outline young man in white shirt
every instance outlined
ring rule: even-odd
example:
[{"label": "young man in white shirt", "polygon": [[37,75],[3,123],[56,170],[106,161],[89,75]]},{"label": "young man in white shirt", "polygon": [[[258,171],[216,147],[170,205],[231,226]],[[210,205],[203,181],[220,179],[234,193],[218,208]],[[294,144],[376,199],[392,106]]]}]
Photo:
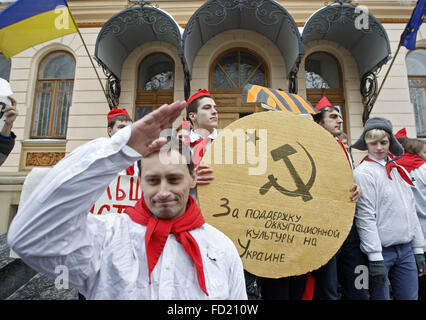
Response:
[{"label": "young man in white shirt", "polygon": [[392,159],[388,158],[388,152],[397,157],[403,155],[403,149],[392,133],[392,123],[387,119],[376,117],[368,120],[360,137],[352,147],[361,150],[368,150],[368,154],[354,172],[355,182],[361,185],[363,193],[356,206],[355,222],[360,236],[361,244],[361,250],[368,256],[369,264],[369,286],[371,298],[377,300],[390,300],[388,279],[390,281],[394,298],[398,300],[418,300],[418,276],[422,276],[425,268],[425,263],[423,247],[425,242],[415,207],[415,202],[411,188],[413,184],[407,172]]},{"label": "young man in white shirt", "polygon": [[[76,288],[89,299],[246,299],[242,262],[232,241],[219,231],[204,222],[200,211],[188,193],[195,180],[191,167],[190,153],[172,146],[163,153],[157,151],[165,145],[166,139],[158,138],[162,130],[169,127],[185,107],[185,102],[177,102],[161,107],[131,125],[120,130],[109,139],[100,137],[74,150],[50,171],[17,214],[11,225],[8,235],[9,246],[32,268],[55,278],[55,271],[58,266],[67,268],[70,285]],[[143,198],[132,208],[127,208],[126,214],[88,215],[91,204],[99,197],[119,171],[142,157],[141,181],[144,186]]]}]

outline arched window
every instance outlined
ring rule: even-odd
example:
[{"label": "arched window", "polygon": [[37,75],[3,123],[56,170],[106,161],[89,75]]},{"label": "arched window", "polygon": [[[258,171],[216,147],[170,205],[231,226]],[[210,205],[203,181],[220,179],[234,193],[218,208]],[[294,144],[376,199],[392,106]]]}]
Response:
[{"label": "arched window", "polygon": [[10,60],[4,57],[4,55],[0,54],[0,78],[4,79],[8,81],[9,81],[10,75],[11,65]]},{"label": "arched window", "polygon": [[222,53],[215,59],[210,68],[209,89],[218,107],[217,108],[219,115],[218,128],[223,128],[240,118],[258,111],[257,107],[252,104],[247,104],[241,103],[241,97],[243,89],[246,84],[254,84],[268,87],[269,85],[267,65],[259,55],[252,51],[245,48],[233,48]]},{"label": "arched window", "polygon": [[243,49],[235,49],[226,52],[219,57],[214,64],[211,76],[212,77],[211,81],[213,89],[242,89],[245,85],[249,83],[263,86],[267,86],[265,64],[262,60],[253,53]]},{"label": "arched window", "polygon": [[51,138],[64,139],[66,136],[69,108],[71,105],[75,71],[75,61],[72,55],[66,52],[59,51],[50,54],[43,59],[40,64],[37,79],[31,134],[31,138]]},{"label": "arched window", "polygon": [[138,89],[136,101],[136,118],[139,119],[161,105],[167,103],[173,102],[174,76],[174,62],[170,57],[162,53],[155,53],[145,58],[140,64],[138,72]]},{"label": "arched window", "polygon": [[306,89],[320,89],[339,88],[341,87],[340,80],[340,75],[339,68],[337,62],[334,57],[326,53],[321,52],[312,54],[308,57],[305,64],[306,84]]},{"label": "arched window", "polygon": [[417,49],[409,53],[406,58],[406,64],[408,76],[410,99],[414,107],[417,135],[418,137],[426,137],[426,49]]},{"label": "arched window", "polygon": [[307,57],[305,61],[305,70],[307,98],[310,103],[315,106],[323,96],[326,96],[333,105],[339,106],[341,115],[344,121],[343,126],[343,130],[346,131],[345,102],[343,85],[340,66],[336,58],[330,54],[325,52],[315,52]]}]

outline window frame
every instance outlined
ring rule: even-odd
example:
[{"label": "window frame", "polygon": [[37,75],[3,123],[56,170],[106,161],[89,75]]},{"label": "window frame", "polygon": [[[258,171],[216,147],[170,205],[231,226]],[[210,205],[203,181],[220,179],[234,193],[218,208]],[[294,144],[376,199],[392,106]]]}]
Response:
[{"label": "window frame", "polygon": [[[176,67],[175,60],[168,54],[161,51],[157,51],[144,56],[138,65],[137,72],[136,91],[135,106],[134,121],[138,120],[137,119],[138,111],[139,108],[152,108],[151,112],[155,110],[165,103],[172,103],[174,97],[176,77]],[[141,65],[150,57],[159,54],[166,56],[173,64],[172,72],[173,70],[173,89],[155,89],[149,90],[139,89],[139,78]],[[171,96],[171,101],[167,100]],[[145,99],[140,99],[143,97]]]},{"label": "window frame", "polygon": [[[71,78],[51,79],[39,79],[40,75],[41,67],[44,61],[52,55],[56,53],[65,53],[69,55],[74,61],[74,67],[76,70],[76,61],[74,56],[69,52],[65,50],[56,50],[48,53],[39,61],[38,66],[35,89],[33,100],[32,115],[30,133],[30,139],[66,139],[66,135],[64,136],[52,136],[54,118],[56,107],[56,100],[58,92],[58,86],[60,82],[72,82],[73,86],[72,93],[73,95],[75,78]],[[48,132],[47,136],[41,136],[33,135],[35,113],[38,93],[41,92],[40,85],[42,83],[52,83],[52,95],[50,109]]]},{"label": "window frame", "polygon": [[[243,88],[248,82],[261,65],[264,67],[265,81],[265,87],[270,87],[269,72],[269,67],[266,62],[259,54],[252,50],[247,48],[241,47],[234,47],[220,53],[214,60],[212,64],[210,64],[209,77],[209,89],[211,92],[230,93],[242,93]],[[238,52],[238,85],[241,87],[227,88],[217,88],[213,87],[214,71],[220,60],[233,52]],[[259,62],[259,63],[252,72],[245,82],[241,86],[241,74],[240,70],[241,60],[241,52],[247,53],[255,57]],[[232,84],[233,82],[228,76],[224,69],[221,69],[224,73],[226,75]]]},{"label": "window frame", "polygon": [[[338,95],[341,97],[342,101],[341,109],[343,121],[343,131],[349,136],[349,131],[348,120],[349,116],[347,103],[345,95],[345,85],[343,75],[342,65],[338,59],[333,53],[322,50],[314,51],[307,55],[304,61],[304,68],[305,72],[304,77],[306,92],[306,96],[309,102],[314,106],[316,105],[311,101],[309,101],[309,90],[313,94],[319,94],[322,96],[327,96],[326,91],[329,91],[331,95],[335,95],[338,91]],[[326,54],[332,58],[337,65],[339,81],[339,88],[306,88],[306,63],[309,58],[313,55],[319,53]],[[327,97],[333,104],[332,98]]]},{"label": "window frame", "polygon": [[[424,75],[409,75],[407,69],[407,76],[408,88],[410,92],[410,88],[424,88],[426,95],[426,74]],[[405,57],[406,69],[408,68],[407,63],[407,58],[409,54],[417,50],[426,50],[426,47],[416,47],[415,50],[408,50],[408,51]],[[409,80],[419,80],[419,79],[423,80],[423,86],[411,85],[410,84]],[[417,124],[416,126],[416,137],[418,138],[422,138],[422,139],[426,138],[426,131],[424,134],[417,134]],[[416,116],[415,111],[415,107],[413,103],[411,101],[411,97],[409,92],[410,100],[410,102],[413,106],[413,110],[414,116]],[[426,105],[424,106],[423,106],[425,113],[426,111]],[[426,126],[424,129],[426,130]]]}]

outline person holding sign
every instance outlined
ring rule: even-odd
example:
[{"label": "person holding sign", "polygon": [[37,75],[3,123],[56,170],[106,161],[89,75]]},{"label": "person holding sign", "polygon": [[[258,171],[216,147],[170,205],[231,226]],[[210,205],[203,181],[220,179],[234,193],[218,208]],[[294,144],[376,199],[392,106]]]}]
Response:
[{"label": "person holding sign", "polygon": [[411,188],[413,184],[406,170],[388,157],[388,152],[395,156],[402,156],[404,151],[402,147],[393,134],[391,121],[377,117],[368,120],[360,137],[351,147],[361,150],[368,150],[368,154],[354,172],[355,181],[360,184],[363,189],[363,193],[356,206],[355,221],[361,239],[361,250],[368,255],[369,265],[369,286],[371,298],[375,300],[390,300],[390,295],[388,278],[391,284],[394,298],[398,300],[418,300],[418,276],[422,276],[425,269],[424,247],[425,242],[421,227],[416,213],[415,202]]},{"label": "person holding sign", "polygon": [[[246,299],[242,262],[232,241],[219,231],[206,223],[189,191],[195,183],[193,166],[188,148],[174,139],[165,145],[166,139],[159,137],[161,131],[169,127],[185,107],[185,101],[179,101],[161,107],[132,124],[120,130],[109,139],[99,138],[89,142],[72,151],[49,172],[14,218],[8,234],[8,244],[29,266],[54,278],[58,266],[68,271],[69,284],[90,299]],[[126,214],[88,215],[90,207],[122,169],[142,157],[141,180],[144,186],[144,194],[134,207],[126,209]]]},{"label": "person holding sign", "polygon": [[[128,113],[126,109],[122,108],[113,108],[107,115],[108,122],[107,131],[109,137],[111,137],[121,129],[127,126],[132,124],[133,122]],[[139,176],[139,171],[138,166],[136,161],[134,164],[119,173],[119,175]]]},{"label": "person holding sign", "polygon": [[[359,266],[367,264],[366,256],[359,250],[360,242],[358,233],[354,223],[350,232],[340,251],[324,266],[312,273],[315,279],[314,299],[323,300],[338,300],[338,282],[340,282],[342,289],[342,299],[347,300],[368,300],[368,291],[364,288],[359,288],[355,287],[357,274],[355,270]],[[331,104],[325,95],[314,108],[319,112],[313,116],[315,122],[322,126],[326,130],[335,137],[337,141],[344,151],[351,169],[354,170],[352,157],[338,137],[342,134],[341,125],[343,122],[338,107]],[[361,194],[361,188],[355,183],[351,189],[351,201],[357,201]]]}]

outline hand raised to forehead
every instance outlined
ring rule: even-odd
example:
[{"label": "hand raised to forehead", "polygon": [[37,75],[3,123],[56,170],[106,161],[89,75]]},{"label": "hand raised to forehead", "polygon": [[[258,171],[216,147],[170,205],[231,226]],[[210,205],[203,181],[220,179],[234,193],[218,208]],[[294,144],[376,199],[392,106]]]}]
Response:
[{"label": "hand raised to forehead", "polygon": [[155,110],[137,121],[131,125],[131,136],[127,144],[144,157],[148,154],[161,148],[166,142],[166,138],[159,138],[160,132],[170,126],[178,116],[180,116],[181,112],[186,106],[186,101],[176,101],[169,105],[166,104]]}]

